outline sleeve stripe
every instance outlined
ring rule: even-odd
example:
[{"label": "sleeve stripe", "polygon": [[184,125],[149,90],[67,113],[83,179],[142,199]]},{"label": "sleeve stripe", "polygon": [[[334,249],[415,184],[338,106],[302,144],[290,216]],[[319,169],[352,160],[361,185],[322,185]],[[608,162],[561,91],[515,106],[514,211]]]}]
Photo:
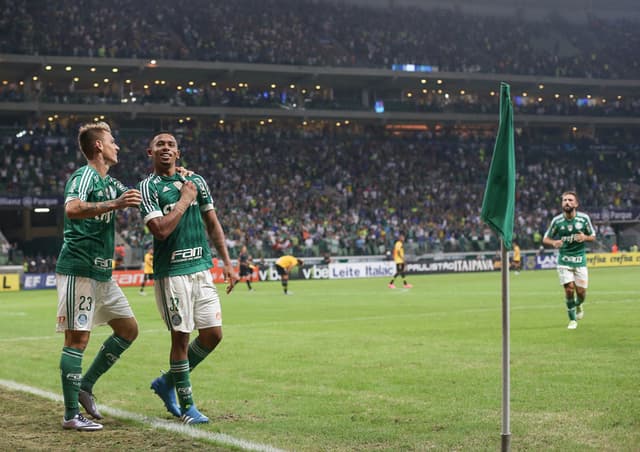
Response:
[{"label": "sleeve stripe", "polygon": [[154,195],[152,195],[150,187],[151,185],[151,178],[149,177],[140,182],[140,190],[142,197],[141,209],[145,219],[145,223],[152,218],[148,216],[153,212],[157,212],[161,215],[155,215],[160,217],[163,213],[153,204]]},{"label": "sleeve stripe", "polygon": [[82,201],[86,201],[88,198],[88,191],[91,184],[92,177],[93,175],[91,170],[87,165],[84,169],[80,178],[78,189],[78,196]]}]

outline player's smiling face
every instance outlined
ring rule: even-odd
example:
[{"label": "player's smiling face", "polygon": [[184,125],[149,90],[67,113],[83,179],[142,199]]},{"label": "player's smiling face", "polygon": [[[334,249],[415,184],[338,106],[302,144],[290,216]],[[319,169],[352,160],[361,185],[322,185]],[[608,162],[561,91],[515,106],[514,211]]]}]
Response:
[{"label": "player's smiling face", "polygon": [[148,154],[152,157],[155,167],[165,167],[163,168],[174,166],[176,161],[180,157],[180,152],[177,146],[177,142],[173,136],[169,134],[160,134],[153,139],[151,146],[148,150]]}]

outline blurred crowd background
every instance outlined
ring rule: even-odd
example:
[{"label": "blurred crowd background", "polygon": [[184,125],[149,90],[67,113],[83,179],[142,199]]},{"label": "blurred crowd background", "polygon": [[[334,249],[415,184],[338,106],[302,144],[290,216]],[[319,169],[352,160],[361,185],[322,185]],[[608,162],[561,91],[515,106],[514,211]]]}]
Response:
[{"label": "blurred crowd background", "polygon": [[[249,120],[172,122],[168,129],[178,137],[183,165],[203,175],[210,185],[233,258],[245,244],[255,260],[289,254],[308,257],[386,255],[401,232],[407,236],[406,253],[418,257],[429,253],[494,251],[499,247],[495,237],[478,218],[495,138],[499,100],[493,93],[454,93],[445,97],[435,92],[386,106],[387,111],[462,114],[496,114],[496,123],[490,128],[459,122],[403,132],[375,123],[336,124],[331,121],[259,123]],[[363,68],[389,68],[395,64],[428,64],[436,71],[619,80],[640,80],[640,22],[634,18],[605,20],[590,14],[577,23],[555,15],[533,21],[473,15],[454,9],[372,8],[344,3],[283,0],[190,1],[183,5],[166,0],[148,2],[80,0],[12,2],[0,0],[0,53],[95,58],[147,58]],[[640,129],[634,124],[590,129],[580,134],[563,122],[553,126],[516,129],[517,185],[515,236],[522,249],[538,249],[549,220],[560,211],[560,194],[568,188],[578,191],[582,210],[636,209],[640,198]],[[4,120],[0,132],[0,196],[62,196],[67,177],[85,161],[74,142],[81,117],[50,119],[36,117]],[[360,103],[348,104],[317,92],[294,89],[232,89],[204,84],[185,90],[158,84],[139,89],[136,95],[140,104],[198,107],[298,108],[356,111],[365,107]],[[8,79],[0,87],[1,105],[41,102],[74,105],[118,105],[134,94],[108,88],[77,90],[73,81],[65,85],[35,81],[24,85]],[[640,118],[639,92],[605,102],[580,102],[565,96],[552,102],[515,102],[514,113],[553,117]],[[119,164],[109,173],[132,187],[151,170],[145,150],[155,128],[132,128],[116,117],[109,119],[121,149]],[[117,212],[118,239],[137,260],[152,241],[135,208]],[[55,265],[55,254],[38,245],[0,239],[8,261],[21,259],[31,271],[43,271]],[[617,241],[616,232],[608,223],[598,223],[599,249],[608,249]]]}]

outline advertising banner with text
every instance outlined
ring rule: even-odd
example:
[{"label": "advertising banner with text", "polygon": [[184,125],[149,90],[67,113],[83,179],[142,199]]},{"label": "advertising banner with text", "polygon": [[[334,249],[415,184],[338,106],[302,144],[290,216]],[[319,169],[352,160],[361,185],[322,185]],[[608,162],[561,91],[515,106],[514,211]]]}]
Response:
[{"label": "advertising banner with text", "polygon": [[11,291],[20,291],[20,278],[18,273],[0,273],[0,292]]},{"label": "advertising banner with text", "polygon": [[[381,277],[390,278],[394,275],[396,267],[393,261],[378,261],[376,262],[334,263],[327,265],[316,265],[294,268],[290,275],[290,279],[347,279]],[[406,274],[458,273],[494,271],[500,267],[491,259],[478,257],[473,259],[430,260],[406,264]],[[0,274],[0,291],[15,291],[20,289],[27,290],[56,288],[55,273],[24,273],[21,278],[16,272],[9,274]],[[640,252],[624,252],[620,253],[609,253],[587,254],[587,264],[590,268],[601,267],[640,266]],[[538,254],[528,254],[523,256],[524,270],[556,269],[558,256],[552,252]],[[113,271],[113,280],[122,287],[140,286],[145,275],[142,270]],[[273,265],[266,268],[255,268],[251,281],[275,281],[281,279]],[[211,269],[215,284],[224,284],[223,268],[216,266]],[[145,286],[152,286],[154,281],[148,281]]]},{"label": "advertising banner with text", "polygon": [[640,252],[622,252],[620,253],[609,253],[587,254],[587,263],[588,267],[608,267],[631,266],[640,266]]}]

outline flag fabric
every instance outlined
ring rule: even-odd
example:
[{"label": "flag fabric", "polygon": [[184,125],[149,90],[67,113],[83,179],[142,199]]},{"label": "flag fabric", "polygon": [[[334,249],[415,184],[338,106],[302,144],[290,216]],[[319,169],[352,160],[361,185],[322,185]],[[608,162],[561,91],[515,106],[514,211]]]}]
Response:
[{"label": "flag fabric", "polygon": [[502,81],[500,93],[500,121],[481,210],[481,219],[493,229],[500,237],[508,250],[512,249],[515,202],[515,153],[513,119],[513,109],[510,97],[510,86]]}]

